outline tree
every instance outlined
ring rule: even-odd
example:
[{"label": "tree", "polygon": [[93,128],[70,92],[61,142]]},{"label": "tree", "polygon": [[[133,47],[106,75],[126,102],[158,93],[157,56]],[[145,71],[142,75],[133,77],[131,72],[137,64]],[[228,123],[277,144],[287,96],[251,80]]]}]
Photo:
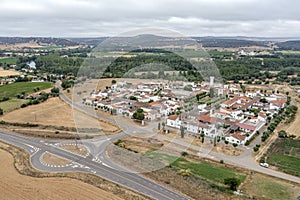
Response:
[{"label": "tree", "polygon": [[59,93],[59,88],[55,87],[51,89],[51,93],[55,93],[55,94]]},{"label": "tree", "polygon": [[159,124],[158,122],[158,130],[160,130],[161,126],[160,122]]},{"label": "tree", "polygon": [[278,132],[278,137],[282,138],[286,138],[287,136],[287,132],[283,130],[282,130]]},{"label": "tree", "polygon": [[239,145],[236,143],[231,144],[235,147],[237,147]]},{"label": "tree", "polygon": [[145,116],[144,117],[143,109],[140,108],[138,109],[137,110],[133,115],[133,118],[137,120],[142,120],[140,121],[144,120]]},{"label": "tree", "polygon": [[166,126],[165,122],[162,122],[163,132],[165,129],[165,124]]},{"label": "tree", "polygon": [[224,183],[225,185],[229,185],[230,189],[234,191],[236,191],[237,188],[240,184],[240,180],[236,178],[232,177],[234,178],[226,178],[224,179]]},{"label": "tree", "polygon": [[118,82],[116,80],[112,80],[111,82],[112,84],[116,84]]},{"label": "tree", "polygon": [[210,98],[214,98],[214,88],[210,88],[210,93],[209,94]]},{"label": "tree", "polygon": [[185,133],[184,132],[184,127],[182,126],[181,125],[180,130],[181,138],[184,138]]},{"label": "tree", "polygon": [[0,115],[3,115],[4,112],[2,108],[0,108]]},{"label": "tree", "polygon": [[130,96],[129,99],[132,100],[136,101],[137,99],[138,98],[134,96]]}]

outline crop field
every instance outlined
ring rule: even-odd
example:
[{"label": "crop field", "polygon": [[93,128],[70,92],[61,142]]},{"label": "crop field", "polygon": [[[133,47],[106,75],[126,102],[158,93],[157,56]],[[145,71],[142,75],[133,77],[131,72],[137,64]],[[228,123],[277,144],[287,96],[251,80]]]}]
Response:
[{"label": "crop field", "polygon": [[296,176],[300,176],[300,140],[284,139],[278,139],[270,148],[268,151],[267,155],[268,157],[267,162],[272,165],[285,172]]},{"label": "crop field", "polygon": [[174,160],[177,159],[176,161],[170,164],[170,166],[175,168],[182,169],[190,169],[192,174],[196,175],[197,176],[210,182],[212,182],[218,184],[223,184],[225,178],[230,178],[234,177],[238,178],[241,182],[241,183],[245,180],[246,176],[246,174],[240,173],[237,171],[233,169],[222,166],[215,165],[207,162],[200,161],[196,162],[192,162],[187,160],[183,158],[179,158],[174,156],[159,153],[155,152],[148,152],[147,155],[158,158],[163,162],[165,160],[169,162]]},{"label": "crop field", "polygon": [[19,82],[15,83],[6,85],[0,87],[0,98],[7,97],[13,98],[16,97],[17,94],[21,94],[23,91],[26,94],[34,93],[35,92],[34,89],[39,88],[39,90],[43,90],[52,87],[52,83],[48,82]]},{"label": "crop field", "polygon": [[17,63],[18,59],[17,57],[12,57],[14,58],[0,58],[0,63],[6,64],[10,64],[15,65]]}]

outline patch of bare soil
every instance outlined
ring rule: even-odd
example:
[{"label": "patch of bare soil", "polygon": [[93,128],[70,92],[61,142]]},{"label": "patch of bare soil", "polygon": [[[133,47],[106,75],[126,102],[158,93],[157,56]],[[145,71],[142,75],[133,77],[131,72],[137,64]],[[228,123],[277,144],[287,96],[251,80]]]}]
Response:
[{"label": "patch of bare soil", "polygon": [[222,153],[226,155],[234,156],[238,156],[242,154],[243,151],[239,149],[234,147],[231,145],[216,144],[216,145],[212,150],[218,153]]},{"label": "patch of bare soil", "polygon": [[47,152],[48,153],[45,153],[42,157],[43,161],[48,164],[51,165],[66,165],[71,163],[71,161],[57,156]]}]

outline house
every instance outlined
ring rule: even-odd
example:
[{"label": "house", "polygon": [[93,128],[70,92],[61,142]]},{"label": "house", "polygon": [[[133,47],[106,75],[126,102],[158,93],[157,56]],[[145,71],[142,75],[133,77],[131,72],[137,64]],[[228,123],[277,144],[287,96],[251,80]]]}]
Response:
[{"label": "house", "polygon": [[236,123],[236,126],[242,131],[247,132],[245,133],[250,133],[256,130],[256,126],[254,126],[242,123]]},{"label": "house", "polygon": [[166,123],[166,125],[171,127],[178,128],[178,130],[181,126],[182,120],[181,122],[180,116],[176,115],[172,115],[168,117]]},{"label": "house", "polygon": [[285,107],[286,101],[287,100],[273,100],[271,101],[270,102],[270,108],[269,106],[270,110],[280,110],[280,109]]},{"label": "house", "polygon": [[244,144],[246,142],[246,138],[248,138],[244,135],[240,135],[242,134],[234,133],[236,134],[233,134],[229,136],[225,137],[225,140],[231,143],[235,143],[241,145],[239,144]]}]

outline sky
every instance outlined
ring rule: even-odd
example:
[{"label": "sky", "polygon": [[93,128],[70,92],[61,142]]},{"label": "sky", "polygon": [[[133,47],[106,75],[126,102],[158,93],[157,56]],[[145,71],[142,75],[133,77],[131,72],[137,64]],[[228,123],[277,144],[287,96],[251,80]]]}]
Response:
[{"label": "sky", "polygon": [[123,32],[152,27],[173,30],[188,36],[248,36],[271,37],[300,37],[300,0],[0,0],[0,36],[36,36],[59,37],[87,37],[116,36],[123,33]]}]

